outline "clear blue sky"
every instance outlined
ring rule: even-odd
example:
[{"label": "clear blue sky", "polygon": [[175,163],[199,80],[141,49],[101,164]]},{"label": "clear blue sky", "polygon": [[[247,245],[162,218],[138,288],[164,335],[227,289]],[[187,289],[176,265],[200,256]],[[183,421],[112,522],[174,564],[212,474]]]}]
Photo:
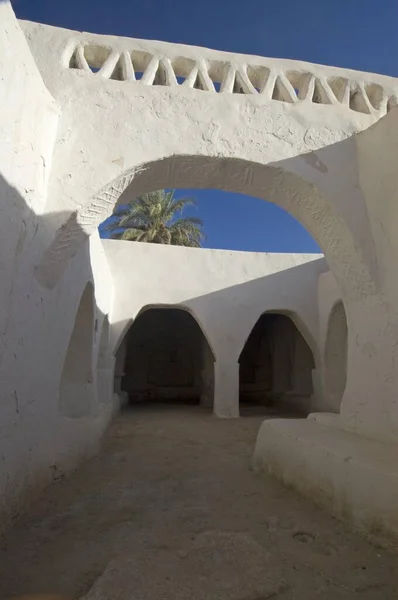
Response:
[{"label": "clear blue sky", "polygon": [[[273,57],[284,57],[398,76],[398,0],[273,0],[248,0],[242,1],[228,0],[113,0],[14,0],[13,5],[18,17],[78,30],[176,42],[230,51]],[[317,246],[299,224],[275,206],[252,198],[211,190],[186,192],[198,199],[198,209],[194,212],[204,220],[207,237],[206,247],[261,251],[300,252],[317,252]]]}]

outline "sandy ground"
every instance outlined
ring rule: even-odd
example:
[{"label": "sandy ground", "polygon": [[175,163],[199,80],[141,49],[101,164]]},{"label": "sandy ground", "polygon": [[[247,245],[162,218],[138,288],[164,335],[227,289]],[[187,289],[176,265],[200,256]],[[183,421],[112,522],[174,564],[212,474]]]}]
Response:
[{"label": "sandy ground", "polygon": [[238,420],[218,420],[199,407],[157,407],[129,409],[120,414],[109,432],[99,454],[66,479],[54,483],[2,541],[0,553],[0,598],[31,592],[51,591],[77,598],[87,594],[90,600],[118,599],[141,600],[195,599],[262,600],[268,598],[310,600],[314,599],[333,600],[359,598],[366,600],[398,598],[398,557],[374,546],[264,474],[256,475],[250,470],[250,461],[258,429],[264,416],[252,413]]}]

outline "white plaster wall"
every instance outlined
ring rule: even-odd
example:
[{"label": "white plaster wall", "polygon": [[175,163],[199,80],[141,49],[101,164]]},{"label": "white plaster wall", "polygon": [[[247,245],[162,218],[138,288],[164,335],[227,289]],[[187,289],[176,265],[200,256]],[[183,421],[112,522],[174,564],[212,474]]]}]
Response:
[{"label": "white plaster wall", "polygon": [[[316,364],[318,359],[318,333],[317,278],[327,267],[322,255],[303,255],[252,253],[220,250],[197,249],[109,240],[102,240],[113,278],[115,292],[111,316],[114,347],[120,343],[131,322],[143,307],[155,305],[183,306],[194,315],[205,334],[216,358],[216,394],[222,399],[215,412],[223,416],[236,416],[238,385],[238,358],[247,338],[260,315],[267,310],[279,310],[291,316],[314,353]],[[230,387],[217,394],[217,380]]]},{"label": "white plaster wall", "polygon": [[[4,336],[9,326],[9,314],[11,309],[12,293],[15,278],[21,267],[18,259],[25,245],[33,237],[38,221],[36,215],[42,211],[45,198],[60,111],[56,103],[43,84],[23,34],[20,29],[8,2],[1,2],[0,7],[0,70],[1,74],[0,89],[2,111],[0,122],[0,153],[1,217],[0,222],[1,234],[0,271],[2,284],[0,288],[0,331],[2,335],[2,351],[5,346]],[[26,98],[30,98],[30,102],[26,104]]]},{"label": "white plaster wall", "polygon": [[51,235],[51,220],[45,212],[50,169],[59,116],[59,107],[44,86],[9,2],[0,2],[0,139],[0,280],[0,428],[0,528],[4,527],[23,503],[64,470],[73,466],[78,459],[93,452],[110,417],[111,404],[94,418],[73,421],[59,417],[57,404],[60,375],[78,304],[87,281],[94,282],[96,299],[95,311],[99,318],[109,310],[112,285],[98,237],[84,243],[66,269],[62,278],[53,290],[43,289],[36,279],[34,269]]},{"label": "white plaster wall", "polygon": [[[342,408],[343,417],[352,428],[361,428],[372,435],[376,429],[382,439],[387,435],[393,441],[398,440],[398,404],[397,399],[398,379],[398,285],[397,270],[398,248],[398,175],[396,165],[398,146],[398,111],[395,107],[387,116],[356,138],[359,180],[364,195],[365,203],[371,225],[371,236],[378,261],[377,278],[378,294],[365,296],[355,309],[346,305],[349,333],[349,346],[348,351],[350,367],[356,373],[358,384],[356,398],[353,393],[352,380],[348,379],[345,397]],[[365,401],[371,397],[374,401]]]},{"label": "white plaster wall", "polygon": [[[4,353],[2,368],[1,413],[2,435],[0,439],[0,450],[2,458],[2,468],[0,473],[1,507],[4,525],[17,507],[55,477],[76,465],[77,461],[96,452],[101,436],[115,409],[111,393],[112,367],[108,371],[109,398],[101,407],[96,396],[91,413],[80,419],[71,419],[60,415],[58,404],[59,389],[63,365],[79,302],[87,281],[95,283],[90,262],[89,249],[86,245],[70,264],[61,282],[51,294],[45,293],[31,286],[28,298],[22,296],[21,287],[17,293],[18,308],[27,316],[11,323],[7,333],[7,347]],[[94,303],[94,310],[99,323],[103,315]],[[106,274],[106,263],[101,267]],[[98,349],[94,346],[93,357]]]}]

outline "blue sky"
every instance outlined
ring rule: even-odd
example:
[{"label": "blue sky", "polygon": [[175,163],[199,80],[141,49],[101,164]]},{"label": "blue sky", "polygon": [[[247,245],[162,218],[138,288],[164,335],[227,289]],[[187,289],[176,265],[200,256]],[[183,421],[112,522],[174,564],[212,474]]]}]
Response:
[{"label": "blue sky", "polygon": [[[56,0],[14,0],[13,5],[18,17],[73,29],[148,39],[157,39],[263,56],[289,58],[398,76],[398,0],[300,0],[269,1],[265,0],[202,0],[194,2],[189,0],[70,0],[63,2]],[[180,193],[194,196],[199,203],[195,213],[204,220],[207,237],[206,247],[256,251],[309,252],[318,251],[316,244],[297,222],[281,210],[269,203],[240,195],[211,190],[184,191]]]}]

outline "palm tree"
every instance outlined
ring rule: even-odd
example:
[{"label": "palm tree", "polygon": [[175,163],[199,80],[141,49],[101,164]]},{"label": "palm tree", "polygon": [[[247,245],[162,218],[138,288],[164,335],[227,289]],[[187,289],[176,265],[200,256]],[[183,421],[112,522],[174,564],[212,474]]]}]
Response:
[{"label": "palm tree", "polygon": [[174,190],[160,190],[145,194],[133,200],[115,214],[111,221],[104,228],[111,233],[110,237],[114,239],[195,247],[201,247],[202,242],[205,238],[202,219],[194,217],[176,217],[188,206],[196,206],[195,199],[189,198],[174,199]]}]

